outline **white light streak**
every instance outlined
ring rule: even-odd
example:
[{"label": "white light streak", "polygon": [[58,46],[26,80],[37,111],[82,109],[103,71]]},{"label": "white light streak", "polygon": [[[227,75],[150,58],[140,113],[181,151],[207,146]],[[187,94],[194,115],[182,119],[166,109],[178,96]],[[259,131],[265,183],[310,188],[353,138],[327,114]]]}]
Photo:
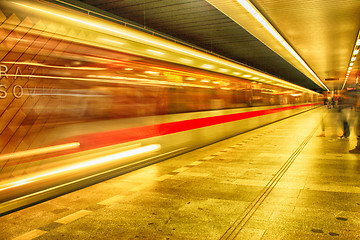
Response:
[{"label": "white light streak", "polygon": [[164,55],[165,53],[158,51],[150,49],[147,49],[147,51],[152,53],[155,54],[160,55]]},{"label": "white light streak", "polygon": [[15,159],[19,158],[32,157],[38,155],[46,154],[56,152],[68,150],[75,149],[80,147],[80,143],[76,142],[72,143],[70,143],[41,148],[23,151],[12,153],[0,155],[0,161]]},{"label": "white light streak", "polygon": [[255,7],[252,3],[247,0],[236,0],[261,24],[281,45],[282,45],[300,62],[303,66],[323,87],[329,91],[327,87],[305,62],[295,51],[273,27],[267,20]]},{"label": "white light streak", "polygon": [[38,175],[10,183],[0,188],[0,192],[5,190],[27,184],[58,174],[88,167],[107,163],[112,161],[119,160],[125,158],[150,152],[160,149],[160,144],[152,144],[146,146],[133,149],[114,154],[102,157],[97,158],[84,162],[75,164],[61,168]]},{"label": "white light streak", "polygon": [[[67,16],[43,9],[41,9],[28,5],[20,3],[14,3],[20,6],[28,8],[33,10],[38,11],[71,21],[73,23],[79,23],[88,26],[107,31],[111,32],[115,34],[151,44],[159,47],[178,52],[202,59],[233,68],[250,73],[255,73],[259,75],[263,75],[265,77],[278,82],[284,82],[286,81],[276,78],[272,77],[268,75],[260,73],[246,67],[219,59],[212,56],[209,56],[203,53],[198,53],[194,51],[185,50],[162,43],[158,41],[136,36],[134,34],[124,31],[120,31],[114,28],[104,26],[99,24],[95,22],[86,21],[73,17]],[[327,89],[328,89],[321,81],[312,71],[299,56],[299,60],[305,64],[305,68]],[[288,87],[299,89],[306,91],[313,92],[305,88],[300,87],[294,84],[286,83]],[[290,46],[286,45],[284,46],[290,51],[297,55],[293,49]],[[245,1],[238,0],[240,4],[245,4],[250,5]],[[251,10],[252,8],[248,9],[254,13],[258,12],[256,10]],[[272,31],[271,29],[267,31]]]}]

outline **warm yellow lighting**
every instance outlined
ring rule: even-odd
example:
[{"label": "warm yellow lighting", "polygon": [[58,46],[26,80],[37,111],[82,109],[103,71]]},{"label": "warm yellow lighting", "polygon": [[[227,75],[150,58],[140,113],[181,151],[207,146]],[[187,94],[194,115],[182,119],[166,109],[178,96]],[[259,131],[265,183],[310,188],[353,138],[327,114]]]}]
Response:
[{"label": "warm yellow lighting", "polygon": [[153,54],[164,55],[165,53],[158,51],[153,50],[151,49],[147,49],[147,51],[153,53]]},{"label": "warm yellow lighting", "polygon": [[6,154],[0,155],[0,161],[1,161],[20,158],[33,157],[39,155],[47,154],[62,151],[68,150],[75,149],[80,147],[80,143],[76,142],[72,143],[71,143],[53,146],[35,149],[24,151]]},{"label": "warm yellow lighting", "polygon": [[[98,31],[102,31],[109,32],[120,38],[131,39],[131,40],[154,46],[160,49],[165,49],[169,51],[173,51],[193,57],[200,58],[207,61],[242,71],[242,72],[246,72],[270,79],[273,81],[286,84],[290,88],[313,93],[313,91],[298,86],[294,84],[288,83],[283,80],[264,74],[241,65],[224,60],[205,53],[186,48],[186,47],[176,45],[161,41],[153,36],[145,37],[134,34],[133,31],[128,31],[123,28],[114,27],[103,21],[96,19],[87,18],[83,20],[78,16],[74,17],[68,13],[57,13],[52,10],[36,8],[32,5],[28,5],[20,3],[14,3],[20,6],[24,7],[47,14],[49,14],[63,20],[67,20],[74,24],[84,25],[88,27],[94,28]],[[328,89],[315,74],[287,43],[282,38],[267,22],[256,16],[272,35],[282,43],[286,49],[291,52],[318,81],[328,90]],[[205,63],[202,68],[212,69],[214,66]],[[162,55],[166,53],[156,51]],[[255,9],[254,14],[258,12]]]},{"label": "warm yellow lighting", "polygon": [[213,65],[205,64],[203,64],[202,67],[208,69],[210,69],[214,67]]},{"label": "warm yellow lighting", "polygon": [[151,71],[145,71],[144,73],[152,75],[159,75],[159,72]]},{"label": "warm yellow lighting", "polygon": [[250,1],[246,0],[236,0],[261,24],[280,44],[281,44],[294,56],[319,83],[327,90],[330,91],[327,87],[320,79],[305,62],[295,51],[273,27],[267,20],[257,9]]},{"label": "warm yellow lighting", "polygon": [[238,72],[233,72],[234,75],[240,75],[240,73]]},{"label": "warm yellow lighting", "polygon": [[359,53],[359,49],[355,49],[360,45],[360,30],[357,37],[357,41],[354,47],[354,49],[349,65],[346,77],[343,84],[342,89],[344,89],[346,83],[349,75],[351,71],[352,67],[353,66],[357,56],[355,56]]},{"label": "warm yellow lighting", "polygon": [[202,82],[204,82],[207,83],[211,81],[204,79],[202,80],[200,81]]},{"label": "warm yellow lighting", "polygon": [[101,70],[107,70],[107,68],[91,67],[82,67],[68,66],[70,67],[65,66],[49,65],[40,63],[32,62],[26,62],[28,61],[20,62],[15,62],[5,61],[0,63],[9,64],[24,65],[41,67],[50,68],[64,69],[81,70],[92,70],[96,71]]},{"label": "warm yellow lighting", "polygon": [[189,64],[193,62],[192,60],[184,58],[180,58],[179,60],[184,63]]},{"label": "warm yellow lighting", "polygon": [[124,43],[117,41],[112,40],[104,38],[99,38],[99,40],[105,41],[113,43],[120,45],[123,45]]},{"label": "warm yellow lighting", "polygon": [[134,69],[132,68],[125,68],[124,70],[128,71],[132,71]]},{"label": "warm yellow lighting", "polygon": [[103,164],[113,161],[118,160],[125,158],[150,152],[160,149],[160,144],[152,144],[146,146],[133,149],[114,154],[102,157],[97,158],[84,162],[75,164],[61,168],[38,175],[6,184],[0,187],[0,191],[1,191],[23,185],[40,180],[40,179],[61,173],[67,172],[88,167],[96,165]]},{"label": "warm yellow lighting", "polygon": [[[258,77],[253,77],[252,79],[254,80],[258,80],[260,78]],[[263,79],[262,78],[262,80],[263,80]]]},{"label": "warm yellow lighting", "polygon": [[243,77],[247,78],[251,77],[251,75],[243,75]]},{"label": "warm yellow lighting", "polygon": [[228,72],[229,70],[228,69],[220,68],[219,71],[222,72]]}]

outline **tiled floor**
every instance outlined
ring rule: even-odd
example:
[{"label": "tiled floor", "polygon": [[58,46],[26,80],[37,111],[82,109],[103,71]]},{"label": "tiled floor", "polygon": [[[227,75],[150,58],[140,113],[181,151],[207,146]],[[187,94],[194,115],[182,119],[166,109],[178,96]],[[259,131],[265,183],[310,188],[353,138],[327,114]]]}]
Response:
[{"label": "tiled floor", "polygon": [[[336,136],[341,134],[341,126],[339,120],[339,112],[322,107],[206,147],[89,187],[5,216],[0,218],[0,239],[82,239],[360,239],[360,154],[349,154],[348,150],[355,145],[355,137],[353,131],[350,140],[339,140]],[[326,137],[316,137],[321,131],[320,122],[324,118]]]}]

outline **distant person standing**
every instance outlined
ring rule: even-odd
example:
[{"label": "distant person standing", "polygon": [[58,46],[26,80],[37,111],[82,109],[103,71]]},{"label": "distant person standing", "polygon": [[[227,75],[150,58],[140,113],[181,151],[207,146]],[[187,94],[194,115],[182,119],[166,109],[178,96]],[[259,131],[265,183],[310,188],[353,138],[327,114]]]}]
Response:
[{"label": "distant person standing", "polygon": [[338,101],[338,107],[340,114],[340,120],[342,124],[343,128],[343,134],[338,138],[342,139],[348,139],[350,135],[350,126],[349,124],[350,120],[350,116],[352,109],[355,104],[355,97],[346,95],[346,92],[343,92],[338,98],[337,103]]},{"label": "distant person standing", "polygon": [[353,153],[360,154],[360,90],[358,84],[357,85],[355,90],[348,91],[346,95],[353,98],[353,106],[355,110],[355,128],[357,139],[357,143],[354,149],[349,150],[350,153]]},{"label": "distant person standing", "polygon": [[328,109],[331,109],[332,102],[332,98],[329,96],[327,99],[327,103]]}]

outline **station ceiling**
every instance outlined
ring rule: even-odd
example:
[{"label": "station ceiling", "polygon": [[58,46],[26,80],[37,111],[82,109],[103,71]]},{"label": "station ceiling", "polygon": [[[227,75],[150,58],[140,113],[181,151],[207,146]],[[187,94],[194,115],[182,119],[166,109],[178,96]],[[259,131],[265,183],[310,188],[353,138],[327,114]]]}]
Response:
[{"label": "station ceiling", "polygon": [[[248,12],[240,4],[238,0],[83,0],[79,1],[68,0],[68,2],[84,6],[90,5],[93,9],[103,11],[135,23],[140,26],[158,31],[209,51],[226,57],[301,86],[320,92],[325,89],[314,76],[281,44]],[[331,90],[342,88],[352,55],[357,40],[360,27],[360,0],[354,0],[339,1],[335,0],[291,0],[250,0],[257,9],[307,64],[321,81]],[[357,58],[346,84],[353,84],[359,71],[359,61]]]}]

